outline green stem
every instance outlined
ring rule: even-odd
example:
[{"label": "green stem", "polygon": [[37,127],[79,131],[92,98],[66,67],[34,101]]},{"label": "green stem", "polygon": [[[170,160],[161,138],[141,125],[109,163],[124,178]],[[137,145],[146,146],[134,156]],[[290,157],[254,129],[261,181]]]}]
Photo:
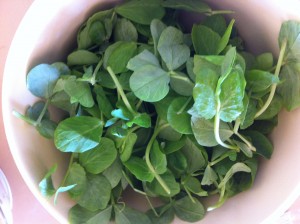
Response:
[{"label": "green stem", "polygon": [[226,14],[232,14],[236,12],[229,10],[214,10],[216,11],[212,11],[207,14],[211,15]]},{"label": "green stem", "polygon": [[237,119],[234,126],[233,130],[234,134],[238,136],[252,151],[256,151],[256,148],[242,135],[238,132],[240,124],[240,119]]},{"label": "green stem", "polygon": [[73,163],[74,157],[74,153],[72,153],[70,158],[68,168],[63,180],[64,181],[62,181],[60,186],[63,187],[65,184],[67,178],[69,174],[71,167]]},{"label": "green stem", "polygon": [[149,205],[151,209],[154,213],[156,217],[159,217],[159,215],[152,204],[148,196],[147,197],[147,193],[145,196]]},{"label": "green stem", "polygon": [[143,100],[139,100],[137,104],[136,105],[136,111],[138,111],[138,110],[142,104],[143,102]]},{"label": "green stem", "polygon": [[131,105],[128,100],[125,93],[124,93],[123,89],[116,76],[112,69],[109,67],[107,67],[107,70],[112,78],[117,88],[117,90],[121,97],[125,105],[129,111],[133,114],[135,114],[136,113],[131,106]]},{"label": "green stem", "polygon": [[93,85],[95,85],[96,81],[96,76],[103,63],[103,59],[101,59],[98,63],[93,73],[90,83]]},{"label": "green stem", "polygon": [[215,116],[214,123],[214,132],[215,138],[217,142],[217,143],[226,148],[231,149],[238,151],[238,148],[236,146],[227,144],[221,140],[219,133],[220,123],[220,112],[219,114],[220,108],[220,103],[218,99],[217,104],[217,112]]},{"label": "green stem", "polygon": [[188,77],[180,76],[178,73],[174,71],[170,71],[169,74],[171,77],[179,80],[191,82],[191,81]]},{"label": "green stem", "polygon": [[216,165],[218,163],[224,159],[228,157],[229,157],[230,154],[228,153],[226,153],[224,154],[217,159],[213,161],[210,162],[209,165],[212,166]]},{"label": "green stem", "polygon": [[188,105],[192,99],[192,97],[191,95],[182,107],[177,113],[178,114],[184,113],[183,112]]},{"label": "green stem", "polygon": [[156,128],[146,148],[145,157],[146,163],[151,173],[153,173],[153,174],[156,179],[160,184],[167,194],[171,194],[171,192],[169,188],[166,184],[164,180],[161,178],[159,174],[157,174],[155,170],[150,161],[150,152],[154,141],[161,130],[168,126],[169,126],[169,124],[165,124],[159,127],[157,127],[159,122],[159,119],[157,119]]},{"label": "green stem", "polygon": [[[276,89],[277,85],[277,83],[273,83],[275,84],[272,84],[269,96],[267,100],[261,109],[256,113],[255,118],[259,117],[260,115],[264,113],[271,103],[272,100],[275,94]],[[282,66],[286,49],[287,45],[287,40],[285,39],[282,44],[280,52],[279,57],[276,68],[274,75],[277,77],[278,77]]]},{"label": "green stem", "polygon": [[50,100],[48,99],[45,104],[37,120],[36,121],[34,126],[38,126],[39,125],[47,110],[48,106],[50,102]]},{"label": "green stem", "polygon": [[24,121],[33,126],[35,126],[35,121],[26,116],[25,116],[22,114],[14,110],[12,112],[14,116]]}]

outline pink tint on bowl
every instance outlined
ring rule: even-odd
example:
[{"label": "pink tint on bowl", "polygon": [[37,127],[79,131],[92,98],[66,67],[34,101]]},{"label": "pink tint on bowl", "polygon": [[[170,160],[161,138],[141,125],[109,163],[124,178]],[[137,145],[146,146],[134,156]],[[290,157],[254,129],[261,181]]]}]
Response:
[{"label": "pink tint on bowl", "polygon": [[[38,183],[46,172],[54,163],[58,164],[59,169],[54,178],[54,183],[57,187],[61,180],[68,163],[67,157],[55,150],[52,142],[41,137],[32,127],[12,116],[13,109],[23,113],[25,108],[36,100],[26,89],[25,78],[29,68],[39,63],[49,63],[63,58],[74,44],[75,34],[80,25],[96,8],[100,9],[105,3],[112,4],[118,1],[82,0],[56,0],[48,1],[36,0],[33,4],[24,18],[15,36],[9,53],[5,70],[3,85],[3,112],[6,134],[12,154],[20,172],[32,192],[46,209],[61,223],[67,223],[67,211],[74,203],[65,196],[60,197],[57,205],[53,206],[53,198],[47,199],[39,194]],[[281,215],[299,195],[300,189],[300,182],[299,161],[300,153],[298,143],[298,133],[300,125],[300,110],[291,113],[283,112],[280,116],[279,125],[273,133],[272,138],[275,146],[275,150],[271,160],[262,162],[254,187],[248,191],[232,198],[221,208],[208,213],[205,219],[199,223],[205,224],[220,223],[224,224],[239,223],[247,224],[260,223],[270,223]],[[261,52],[267,48],[275,53],[278,49],[276,40],[281,22],[289,18],[300,18],[296,13],[300,8],[300,2],[289,0],[267,0],[263,1],[253,0],[245,0],[241,1],[229,0],[218,1],[210,1],[219,8],[236,10],[235,14],[237,25],[241,34],[247,40],[247,46],[257,52]],[[183,223],[176,219],[175,223]]]}]

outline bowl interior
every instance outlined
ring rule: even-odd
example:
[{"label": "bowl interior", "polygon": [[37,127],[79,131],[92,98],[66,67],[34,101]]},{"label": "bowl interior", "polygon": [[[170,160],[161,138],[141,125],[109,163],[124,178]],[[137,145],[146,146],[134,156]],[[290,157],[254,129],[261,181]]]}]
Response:
[{"label": "bowl interior", "polygon": [[[80,25],[91,13],[114,4],[119,1],[84,0],[48,1],[36,0],[31,7],[22,21],[11,46],[5,69],[3,84],[3,103],[2,107],[5,129],[9,145],[15,161],[22,175],[32,192],[51,214],[61,223],[67,223],[67,213],[73,203],[66,195],[59,198],[57,205],[53,205],[53,199],[45,199],[39,192],[38,183],[52,165],[58,164],[58,171],[54,176],[54,185],[57,186],[62,178],[68,164],[68,156],[60,153],[54,146],[52,142],[43,138],[30,126],[12,115],[13,110],[22,112],[36,100],[26,88],[26,75],[30,67],[40,63],[49,63],[63,59],[74,45],[77,31]],[[300,189],[300,174],[297,170],[300,153],[298,149],[298,132],[300,125],[300,109],[289,113],[281,112],[279,119],[279,125],[271,136],[275,147],[273,156],[270,161],[263,160],[260,165],[258,175],[253,188],[228,200],[222,208],[209,212],[201,223],[219,223],[221,219],[223,224],[236,223],[268,223],[274,220],[284,212],[299,195]],[[263,1],[255,0],[240,1],[230,0],[211,0],[210,3],[217,8],[233,10],[237,13],[229,16],[236,18],[236,24],[241,35],[247,43],[247,47],[254,52],[262,52],[267,51],[278,52],[277,38],[281,22],[285,20],[295,18],[300,20],[300,15],[296,15],[300,8],[300,2],[296,0],[287,0],[277,1],[267,0]]]}]

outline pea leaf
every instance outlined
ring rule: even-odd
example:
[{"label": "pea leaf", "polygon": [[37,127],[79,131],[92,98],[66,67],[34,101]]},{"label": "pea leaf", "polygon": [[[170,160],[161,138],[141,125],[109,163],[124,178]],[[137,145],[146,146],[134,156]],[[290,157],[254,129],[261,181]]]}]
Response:
[{"label": "pea leaf", "polygon": [[193,25],[192,32],[192,39],[194,48],[197,54],[204,55],[216,55],[218,51],[219,46],[218,46],[221,39],[220,35],[214,31],[210,28],[202,25]]},{"label": "pea leaf", "polygon": [[191,121],[190,123],[191,117],[187,112],[187,111],[191,106],[191,105],[188,100],[188,98],[183,97],[179,97],[173,100],[168,108],[167,119],[172,128],[180,133],[185,134],[192,134]]},{"label": "pea leaf", "polygon": [[31,69],[28,74],[26,80],[27,87],[30,92],[34,95],[38,97],[47,99],[51,97],[52,96],[54,87],[60,75],[59,70],[52,66],[47,64],[40,64]]},{"label": "pea leaf", "polygon": [[85,188],[80,197],[78,201],[78,204],[83,207],[91,211],[96,211],[100,209],[102,209],[101,210],[106,208],[110,199],[111,191],[111,186],[109,181],[102,175],[96,175],[91,174],[87,175],[87,186],[90,186],[86,188]]},{"label": "pea leaf", "polygon": [[218,177],[216,173],[211,167],[212,166],[207,165],[205,169],[203,177],[201,181],[201,185],[211,185],[215,183],[218,179]]},{"label": "pea leaf", "polygon": [[60,151],[65,152],[72,152],[81,153],[89,150],[97,146],[100,141],[100,137],[102,133],[103,125],[102,121],[96,118],[92,117],[80,116],[82,117],[74,117],[68,118],[60,122],[54,134],[54,139],[55,145]]},{"label": "pea leaf", "polygon": [[161,21],[157,19],[153,19],[151,22],[150,27],[151,35],[153,40],[154,46],[155,55],[157,55],[157,48],[160,36],[163,31],[167,26]]},{"label": "pea leaf", "polygon": [[207,191],[206,191],[202,189],[200,181],[197,178],[189,176],[186,180],[185,179],[183,183],[185,187],[185,188],[194,194],[198,195],[199,196],[208,196],[208,195]]},{"label": "pea leaf", "polygon": [[88,83],[84,82],[77,81],[75,77],[74,76],[70,76],[66,81],[65,79],[64,87],[65,91],[70,97],[70,102],[73,103],[80,103],[82,106],[87,107],[92,107],[94,104],[93,96],[92,95],[91,90]]},{"label": "pea leaf", "polygon": [[255,61],[255,63],[256,61],[255,66],[257,69],[267,71],[272,69],[274,62],[273,54],[269,52],[265,52],[267,53],[263,53],[257,56],[256,55]]},{"label": "pea leaf", "polygon": [[122,18],[123,19],[118,19],[115,25],[113,34],[114,36],[114,40],[115,42],[120,41],[130,41],[137,42],[138,38],[138,35],[137,30],[133,24],[129,20]]},{"label": "pea leaf", "polygon": [[228,26],[224,34],[221,38],[219,44],[218,42],[217,54],[221,53],[226,47],[229,41],[231,34],[232,30],[235,20],[231,20],[231,21]]},{"label": "pea leaf", "polygon": [[138,179],[142,181],[144,181],[151,182],[154,178],[154,177],[153,173],[151,173],[145,161],[139,157],[131,156],[131,158],[125,162],[124,163],[125,167]]},{"label": "pea leaf", "polygon": [[[32,120],[36,121],[39,117],[43,110],[45,106],[45,102],[43,101],[39,101],[30,106],[26,109],[26,111],[25,115]],[[50,114],[48,108],[44,114],[43,119],[50,119]]]},{"label": "pea leaf", "polygon": [[263,91],[267,89],[273,84],[278,84],[279,82],[279,78],[276,76],[268,72],[260,70],[251,70],[246,72],[245,76],[247,83],[247,89],[248,89],[254,92],[258,92]]},{"label": "pea leaf", "polygon": [[282,98],[279,95],[275,94],[270,104],[266,110],[265,109],[265,112],[255,119],[260,120],[266,120],[270,119],[274,117],[281,111],[283,104]]},{"label": "pea leaf", "polygon": [[105,224],[109,223],[111,218],[112,212],[112,206],[108,206],[106,209],[102,210],[95,215],[86,222],[86,224]]},{"label": "pea leaf", "polygon": [[181,220],[189,222],[196,222],[200,220],[204,217],[205,213],[205,210],[203,205],[195,198],[193,198],[194,200],[194,202],[187,196],[184,197],[178,200],[176,200],[173,206],[175,213]]},{"label": "pea leaf", "polygon": [[113,107],[104,90],[100,85],[96,85],[93,90],[96,94],[96,99],[98,106],[99,109],[103,114],[106,118],[111,118],[111,112],[113,109]]},{"label": "pea leaf", "polygon": [[185,156],[187,160],[187,173],[191,174],[202,169],[207,164],[207,160],[208,160],[206,152],[203,147],[198,144],[197,144],[196,140],[192,139],[189,137],[187,137],[186,140],[185,145],[182,149],[182,151]]},{"label": "pea leaf", "polygon": [[133,149],[134,145],[136,142],[138,137],[137,134],[133,133],[129,133],[126,137],[125,140],[122,145],[120,153],[120,160],[121,158],[122,162],[126,162],[131,156]]},{"label": "pea leaf", "polygon": [[[198,143],[203,146],[206,146],[210,147],[218,145],[217,141],[215,140],[214,131],[214,122],[210,120],[207,120],[203,118],[195,116],[192,116],[191,120],[191,124],[193,132]],[[233,133],[230,129],[227,123],[221,122],[220,123],[220,127],[219,132],[220,134],[220,138],[224,141],[231,137]]]},{"label": "pea leaf", "polygon": [[230,122],[236,119],[242,112],[244,108],[243,105],[243,101],[246,83],[243,75],[241,71],[236,69],[231,72],[223,82],[221,85],[221,90],[220,95],[219,97],[221,106],[220,111],[220,117],[223,121],[228,122]]},{"label": "pea leaf", "polygon": [[283,41],[286,39],[287,41],[287,46],[288,52],[287,50],[286,54],[289,54],[289,51],[293,46],[297,40],[298,36],[300,33],[300,26],[299,22],[293,20],[289,20],[282,23],[279,34],[278,39],[279,46],[282,46]]},{"label": "pea leaf", "polygon": [[215,91],[217,84],[218,76],[214,70],[203,68],[202,72],[198,74],[197,75],[196,85],[195,86],[193,90],[193,97],[195,102],[194,103],[193,108],[188,112],[192,115],[201,116],[207,119],[210,119],[214,117],[216,113],[216,108]]},{"label": "pea leaf", "polygon": [[226,21],[223,15],[217,14],[216,15],[212,15],[205,18],[202,24],[202,25],[206,26],[210,28],[214,31],[218,33],[220,36],[224,35],[225,31],[226,31],[227,27]]},{"label": "pea leaf", "polygon": [[256,149],[256,153],[268,159],[270,159],[273,152],[273,146],[269,139],[264,135],[261,133],[257,131],[250,131],[250,130],[243,133],[252,140],[253,147],[254,146]]},{"label": "pea leaf", "polygon": [[42,119],[39,125],[36,126],[37,131],[44,137],[49,139],[53,139],[54,137],[54,133],[57,126],[57,123],[51,120],[47,119]]},{"label": "pea leaf", "polygon": [[67,63],[69,66],[78,65],[91,65],[96,64],[99,62],[100,58],[94,53],[87,50],[77,50],[68,55],[67,59]]},{"label": "pea leaf", "polygon": [[152,222],[152,223],[161,224],[171,224],[173,221],[175,217],[175,214],[173,208],[166,209],[165,207],[169,205],[165,205],[165,206],[156,207],[155,209],[159,215],[158,217],[155,213],[154,213],[152,209],[148,210],[146,213]]},{"label": "pea leaf", "polygon": [[168,94],[169,90],[169,86],[170,78],[167,72],[166,72],[160,68],[157,67],[152,65],[147,65],[135,71],[130,78],[130,87],[134,93],[138,98],[147,102],[154,102],[158,101],[162,99]]},{"label": "pea leaf", "polygon": [[171,71],[173,71],[178,68],[182,65],[186,63],[190,56],[190,50],[188,46],[184,44],[183,43],[183,33],[175,27],[170,26],[163,30],[159,39],[157,48],[162,58],[162,59],[166,64],[167,68]]},{"label": "pea leaf", "polygon": [[202,13],[207,13],[211,12],[211,8],[205,3],[201,1],[185,0],[165,0],[167,1],[163,1],[162,5],[167,8],[178,9],[195,12]]},{"label": "pea leaf", "polygon": [[132,127],[133,124],[139,125],[141,127],[147,128],[151,127],[151,120],[150,116],[146,113],[137,113],[130,121],[125,124],[129,127]]},{"label": "pea leaf", "polygon": [[180,186],[178,182],[176,182],[176,180],[173,174],[169,171],[168,171],[165,173],[160,175],[160,176],[164,181],[169,188],[170,190],[170,194],[167,194],[165,190],[164,190],[159,182],[155,179],[150,183],[147,183],[147,188],[148,186],[150,190],[159,196],[168,197],[172,197],[179,193],[180,191]]},{"label": "pea leaf", "polygon": [[114,163],[110,166],[102,173],[107,179],[110,183],[112,188],[115,188],[119,183],[120,182],[123,175],[122,174],[122,168],[123,168],[121,163],[119,159],[118,158],[113,162]]},{"label": "pea leaf", "polygon": [[79,160],[81,164],[89,173],[96,174],[103,172],[106,169],[114,162],[117,156],[117,151],[115,147],[114,142],[108,138],[102,137],[99,145],[92,149],[82,153],[79,156]]},{"label": "pea leaf", "polygon": [[156,139],[153,143],[150,153],[150,157],[151,163],[154,168],[155,172],[158,174],[162,174],[166,172],[167,170],[167,161],[166,156],[165,154],[161,152],[159,144]]},{"label": "pea leaf", "polygon": [[183,154],[180,150],[169,154],[168,153],[167,159],[168,163],[168,167],[173,173],[176,178],[180,177],[183,173],[184,174],[187,169],[188,166],[186,156],[185,158],[184,152]]},{"label": "pea leaf", "polygon": [[54,204],[57,204],[58,196],[60,193],[68,192],[68,191],[72,189],[77,185],[75,184],[71,185],[65,186],[62,187],[59,187],[56,191],[54,199]]},{"label": "pea leaf", "polygon": [[183,96],[191,96],[193,91],[194,85],[194,84],[186,74],[181,72],[176,72],[175,76],[173,73],[171,76],[170,85],[173,90],[177,93]]},{"label": "pea leaf", "polygon": [[150,51],[146,50],[145,50],[141,52],[141,53],[130,59],[127,65],[127,68],[133,71],[135,71],[142,68],[144,66],[149,65],[149,64],[157,67],[160,68],[160,65],[158,60],[155,55],[153,55]]},{"label": "pea leaf", "polygon": [[115,216],[115,220],[116,224],[131,224],[136,223],[151,224],[151,222],[147,215],[139,211],[134,209],[127,206],[123,207],[122,205],[116,205],[114,206]]},{"label": "pea leaf", "polygon": [[52,166],[40,182],[39,184],[39,188],[42,195],[45,196],[49,197],[55,194],[55,190],[56,191],[53,185],[52,179],[52,175],[56,172],[57,168],[57,164],[53,165],[55,166]]},{"label": "pea leaf", "polygon": [[83,167],[79,164],[75,162],[74,161],[68,171],[68,175],[67,175],[65,184],[70,186],[71,185],[75,185],[75,187],[69,190],[68,193],[69,194],[71,198],[75,199],[75,200],[79,198],[79,197],[87,186],[87,182],[86,173]]},{"label": "pea leaf", "polygon": [[162,149],[162,150],[164,154],[169,154],[177,151],[181,149],[185,144],[186,140],[185,136],[182,137],[182,138],[177,141],[173,141],[173,142],[170,141],[164,142],[165,144],[163,148]]},{"label": "pea leaf", "polygon": [[120,5],[115,8],[116,13],[139,24],[150,25],[151,21],[154,19],[162,19],[165,14],[165,12],[164,8],[160,5],[160,1],[159,0],[155,0],[146,2],[138,0],[132,0]]},{"label": "pea leaf", "polygon": [[68,221],[72,224],[80,224],[85,223],[99,212],[97,211],[91,211],[80,206],[81,205],[76,204],[69,210],[68,217]]},{"label": "pea leaf", "polygon": [[129,60],[135,55],[137,47],[135,42],[128,42],[120,41],[111,45],[106,49],[103,60],[103,64],[105,68],[109,67],[113,70],[115,74],[120,74],[118,73],[126,72],[126,67]]}]

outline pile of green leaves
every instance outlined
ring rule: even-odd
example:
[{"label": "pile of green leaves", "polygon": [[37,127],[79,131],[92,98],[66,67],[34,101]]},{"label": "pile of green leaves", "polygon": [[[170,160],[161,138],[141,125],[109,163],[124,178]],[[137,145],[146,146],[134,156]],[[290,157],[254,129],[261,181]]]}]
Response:
[{"label": "pile of green leaves", "polygon": [[[131,0],[113,8],[95,13],[80,28],[77,38],[77,49],[68,55],[66,62],[56,62],[52,64],[39,64],[30,70],[27,77],[27,88],[41,100],[28,108],[25,115],[13,113],[35,127],[43,137],[54,139],[55,146],[62,152],[71,154],[69,167],[60,186],[54,186],[51,177],[58,165],[52,167],[40,184],[41,193],[47,196],[55,195],[55,202],[59,193],[66,192],[78,203],[69,211],[69,223],[108,223],[111,219],[118,223],[171,223],[175,215],[184,221],[193,222],[203,219],[206,210],[200,201],[205,197],[220,195],[217,204],[209,206],[208,210],[219,207],[230,197],[251,187],[255,179],[259,157],[270,158],[274,147],[266,136],[276,127],[278,112],[284,107],[290,111],[300,105],[300,23],[289,21],[283,23],[279,36],[280,53],[277,62],[269,52],[255,56],[245,50],[232,20],[228,24],[221,14],[229,11],[214,11],[202,1],[184,0]],[[145,213],[129,207],[121,198],[126,187],[147,198],[151,209]],[[191,32],[185,30],[179,19],[182,11],[205,14],[204,20],[193,25]],[[58,123],[52,121],[48,109],[49,104],[61,109],[68,115]],[[161,205],[155,209],[152,205],[152,198],[160,198]]]}]

